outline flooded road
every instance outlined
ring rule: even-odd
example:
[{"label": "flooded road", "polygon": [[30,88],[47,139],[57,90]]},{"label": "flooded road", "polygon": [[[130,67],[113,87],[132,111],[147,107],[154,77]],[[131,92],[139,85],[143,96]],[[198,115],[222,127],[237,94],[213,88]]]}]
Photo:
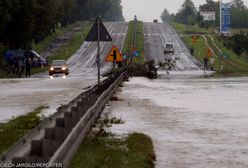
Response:
[{"label": "flooded road", "polygon": [[[97,44],[94,42],[84,42],[75,54],[73,54],[67,61],[69,68],[70,74],[65,77],[61,75],[54,75],[54,77],[49,77],[47,72],[32,75],[32,78],[28,79],[24,78],[8,79],[0,79],[0,123],[3,123],[20,115],[24,115],[40,106],[49,107],[41,111],[43,115],[46,117],[56,112],[56,109],[62,105],[65,105],[75,98],[81,93],[87,90],[91,86],[97,84],[97,70],[95,62],[97,51]],[[113,44],[122,50],[125,37],[127,31],[128,23],[123,22],[107,22],[105,25],[111,35],[113,40],[111,43],[103,42],[100,44],[101,52],[101,63],[102,61],[101,73],[105,72],[112,67],[112,64],[104,62],[106,56]],[[105,77],[101,77],[101,81],[105,79]]]},{"label": "flooded road", "polygon": [[248,167],[248,123],[248,78],[203,78],[197,75],[190,75],[186,74],[177,74],[169,76],[163,76],[159,79],[151,80],[144,78],[131,78],[129,82],[124,83],[124,87],[119,90],[117,94],[120,101],[110,102],[112,115],[125,121],[125,124],[113,126],[110,131],[114,133],[120,133],[141,132],[150,136],[153,141],[157,158],[155,163],[157,168],[209,168],[207,167],[216,168],[243,168]]}]

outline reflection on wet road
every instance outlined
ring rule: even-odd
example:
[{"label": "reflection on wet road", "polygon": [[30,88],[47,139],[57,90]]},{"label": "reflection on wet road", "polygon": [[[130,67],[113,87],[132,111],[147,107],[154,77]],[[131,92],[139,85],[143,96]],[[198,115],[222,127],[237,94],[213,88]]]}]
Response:
[{"label": "reflection on wet road", "polygon": [[247,101],[248,97],[248,78],[224,78],[220,79],[212,78],[204,78],[185,75],[175,76],[155,80],[151,80],[144,78],[134,78],[124,84],[124,88],[119,91],[118,96],[121,101],[111,102],[111,109],[112,115],[122,118],[126,123],[122,125],[114,125],[110,130],[115,133],[142,132],[150,136],[153,141],[157,158],[156,167],[161,168],[209,168],[219,168],[248,167],[247,150],[248,152],[248,123],[248,115],[247,111],[248,107]]}]

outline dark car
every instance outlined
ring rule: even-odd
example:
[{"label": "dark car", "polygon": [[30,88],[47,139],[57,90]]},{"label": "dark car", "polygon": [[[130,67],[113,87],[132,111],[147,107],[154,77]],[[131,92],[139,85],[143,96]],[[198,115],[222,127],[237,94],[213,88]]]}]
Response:
[{"label": "dark car", "polygon": [[54,74],[63,74],[67,75],[69,74],[69,70],[67,64],[66,66],[66,61],[64,60],[53,60],[51,65],[49,69],[49,76],[52,76]]},{"label": "dark car", "polygon": [[158,23],[158,20],[156,19],[153,20],[154,23]]}]

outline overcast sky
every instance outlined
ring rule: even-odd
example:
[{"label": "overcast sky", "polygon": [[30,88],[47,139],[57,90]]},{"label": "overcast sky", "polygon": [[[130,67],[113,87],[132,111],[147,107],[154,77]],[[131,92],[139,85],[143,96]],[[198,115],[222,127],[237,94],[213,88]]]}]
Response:
[{"label": "overcast sky", "polygon": [[[160,20],[160,16],[164,9],[166,8],[169,12],[170,13],[176,13],[180,8],[185,0],[122,0],[123,12],[126,21],[132,20],[134,17],[134,15],[137,15],[138,19],[143,21],[150,22],[154,20],[155,18]],[[198,8],[200,4],[204,4],[207,0],[192,0],[196,7]],[[244,1],[247,6],[248,4],[248,0],[242,0]],[[232,0],[221,0],[224,2],[229,2]]]}]

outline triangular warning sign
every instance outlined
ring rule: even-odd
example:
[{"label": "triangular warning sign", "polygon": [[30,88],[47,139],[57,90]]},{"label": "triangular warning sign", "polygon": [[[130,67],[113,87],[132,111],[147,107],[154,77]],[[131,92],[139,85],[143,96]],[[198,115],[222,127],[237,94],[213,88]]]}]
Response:
[{"label": "triangular warning sign", "polygon": [[[99,23],[95,22],[88,34],[85,41],[93,42],[98,41],[98,24]],[[103,23],[100,22],[99,24],[100,32],[100,41],[112,41],[112,39],[106,28]]]},{"label": "triangular warning sign", "polygon": [[123,62],[123,59],[121,53],[120,53],[118,48],[114,45],[113,46],[110,51],[108,55],[106,56],[105,61],[108,62]]}]

